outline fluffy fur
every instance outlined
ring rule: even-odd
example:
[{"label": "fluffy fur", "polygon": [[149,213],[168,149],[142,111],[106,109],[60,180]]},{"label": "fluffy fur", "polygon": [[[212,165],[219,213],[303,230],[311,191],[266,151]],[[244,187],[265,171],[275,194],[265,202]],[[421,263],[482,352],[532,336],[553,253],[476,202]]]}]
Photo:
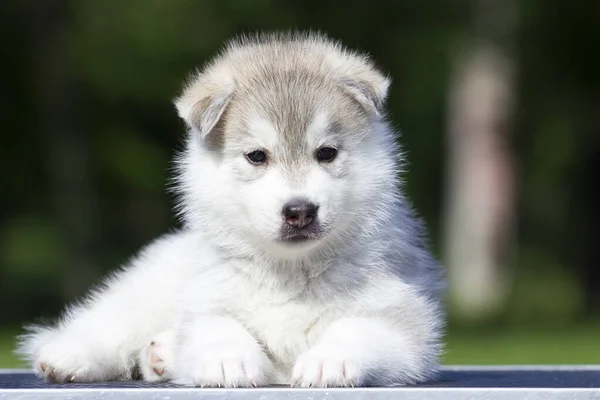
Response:
[{"label": "fluffy fur", "polygon": [[[425,247],[421,226],[400,191],[401,154],[383,109],[390,80],[365,56],[348,50],[321,35],[280,34],[237,39],[208,65],[193,75],[175,103],[179,114],[189,127],[185,150],[177,159],[176,187],[181,197],[178,209],[186,228],[156,240],[82,302],[69,308],[53,326],[29,326],[17,349],[40,376],[60,383],[131,379],[137,369],[145,380],[169,380],[186,385],[236,387],[286,383],[306,387],[410,384],[430,379],[436,371],[443,320],[439,299],[441,282],[438,265]],[[285,240],[282,210],[286,203],[300,197],[320,206],[308,240],[292,244]],[[322,146],[337,148],[338,156],[331,162],[317,162],[315,152]],[[267,154],[267,163],[253,166],[244,155],[259,149]]]}]

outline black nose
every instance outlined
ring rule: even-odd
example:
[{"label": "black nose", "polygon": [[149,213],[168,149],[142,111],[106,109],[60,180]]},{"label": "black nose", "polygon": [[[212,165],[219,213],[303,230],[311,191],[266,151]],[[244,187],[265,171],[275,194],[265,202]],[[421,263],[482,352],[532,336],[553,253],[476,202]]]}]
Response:
[{"label": "black nose", "polygon": [[287,203],[283,209],[283,215],[287,223],[292,226],[299,228],[303,228],[311,224],[316,217],[318,208],[315,204],[302,200],[298,200]]}]

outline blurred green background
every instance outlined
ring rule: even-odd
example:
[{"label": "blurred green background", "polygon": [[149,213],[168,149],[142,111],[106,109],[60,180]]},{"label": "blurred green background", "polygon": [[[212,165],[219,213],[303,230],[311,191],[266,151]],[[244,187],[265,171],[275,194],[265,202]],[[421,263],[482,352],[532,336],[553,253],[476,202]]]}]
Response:
[{"label": "blurred green background", "polygon": [[430,230],[432,247],[440,259],[454,269],[448,253],[448,241],[457,236],[447,229],[449,157],[456,85],[460,85],[461,54],[488,46],[510,64],[511,74],[500,75],[510,94],[509,113],[493,128],[513,173],[508,200],[511,218],[507,245],[498,249],[506,256],[493,265],[502,270],[498,301],[478,313],[476,304],[449,302],[450,319],[446,363],[477,364],[533,363],[600,363],[600,245],[597,232],[600,225],[600,196],[598,192],[600,157],[600,1],[519,0],[293,1],[259,0],[42,0],[0,1],[0,75],[2,79],[0,169],[0,368],[20,366],[11,353],[14,336],[25,321],[56,316],[66,302],[73,301],[100,277],[127,260],[145,243],[178,224],[170,211],[174,199],[165,191],[173,154],[180,146],[184,129],[171,104],[187,74],[217,51],[225,40],[243,32],[289,28],[322,30],[353,48],[367,50],[394,81],[389,100],[390,117],[400,132],[409,163],[406,191]]}]

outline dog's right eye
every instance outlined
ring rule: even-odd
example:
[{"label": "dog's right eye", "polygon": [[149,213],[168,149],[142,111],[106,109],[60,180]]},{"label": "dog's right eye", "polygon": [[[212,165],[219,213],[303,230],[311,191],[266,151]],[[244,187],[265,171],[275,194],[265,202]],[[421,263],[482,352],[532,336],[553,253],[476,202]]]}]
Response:
[{"label": "dog's right eye", "polygon": [[246,157],[250,163],[256,165],[260,165],[266,162],[267,157],[265,152],[257,150],[246,154]]}]

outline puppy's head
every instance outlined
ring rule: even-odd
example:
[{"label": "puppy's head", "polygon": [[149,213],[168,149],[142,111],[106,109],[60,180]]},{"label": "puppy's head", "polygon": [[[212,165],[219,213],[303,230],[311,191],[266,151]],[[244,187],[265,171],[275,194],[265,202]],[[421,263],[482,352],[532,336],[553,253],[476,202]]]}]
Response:
[{"label": "puppy's head", "polygon": [[321,36],[289,35],[243,39],[230,44],[223,54],[191,79],[176,103],[179,114],[189,127],[188,147],[181,160],[180,190],[182,194],[182,213],[186,222],[200,227],[225,245],[262,251],[277,257],[293,258],[344,240],[352,240],[355,234],[367,234],[388,214],[386,208],[393,199],[396,170],[394,142],[382,116],[389,80],[377,70],[367,58],[348,51]]}]

